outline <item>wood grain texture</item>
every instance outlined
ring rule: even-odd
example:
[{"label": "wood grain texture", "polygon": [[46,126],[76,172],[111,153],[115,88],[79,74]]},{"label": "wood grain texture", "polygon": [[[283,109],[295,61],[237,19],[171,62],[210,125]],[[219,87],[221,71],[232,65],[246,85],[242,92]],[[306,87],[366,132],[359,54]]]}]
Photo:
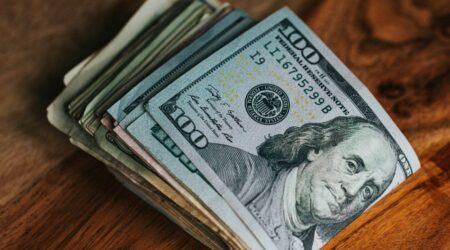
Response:
[{"label": "wood grain texture", "polygon": [[[198,249],[203,247],[174,224],[120,185],[99,162],[72,146],[64,135],[52,128],[45,119],[45,108],[63,88],[62,77],[75,64],[110,40],[140,4],[141,0],[109,0],[23,1],[1,0],[0,15],[0,80],[2,88],[0,101],[0,249],[46,248],[107,248]],[[266,0],[234,1],[230,4],[248,11],[252,16],[260,19],[284,5],[291,7],[365,84],[377,98],[409,140],[421,159],[422,169],[334,238],[325,248],[351,249],[450,249],[450,29],[450,0],[370,0],[286,1]]]}]

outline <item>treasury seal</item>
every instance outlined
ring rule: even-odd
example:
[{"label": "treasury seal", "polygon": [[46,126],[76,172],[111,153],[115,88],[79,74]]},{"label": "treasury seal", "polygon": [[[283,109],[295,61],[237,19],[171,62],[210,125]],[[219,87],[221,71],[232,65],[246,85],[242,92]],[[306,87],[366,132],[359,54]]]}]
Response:
[{"label": "treasury seal", "polygon": [[271,84],[259,84],[251,89],[247,94],[245,100],[245,107],[248,114],[253,120],[261,124],[266,125],[271,125],[276,124],[282,121],[287,115],[289,111],[290,107],[290,103],[287,94],[279,87],[275,85]]}]

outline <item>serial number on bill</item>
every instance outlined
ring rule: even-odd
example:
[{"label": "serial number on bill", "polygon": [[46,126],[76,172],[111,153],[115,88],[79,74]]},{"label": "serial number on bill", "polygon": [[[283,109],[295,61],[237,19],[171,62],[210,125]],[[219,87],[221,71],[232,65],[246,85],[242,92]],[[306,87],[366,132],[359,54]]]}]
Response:
[{"label": "serial number on bill", "polygon": [[329,113],[333,108],[326,102],[324,97],[317,91],[315,89],[313,85],[311,85],[310,81],[304,77],[305,73],[301,71],[303,65],[297,66],[291,61],[288,58],[281,50],[273,41],[267,41],[262,47],[262,51],[267,53],[263,53],[257,49],[248,55],[253,62],[258,65],[262,65],[266,63],[267,59],[267,56],[275,60],[282,70],[284,70],[292,80],[296,82],[297,85],[312,102],[319,107],[323,113]]}]

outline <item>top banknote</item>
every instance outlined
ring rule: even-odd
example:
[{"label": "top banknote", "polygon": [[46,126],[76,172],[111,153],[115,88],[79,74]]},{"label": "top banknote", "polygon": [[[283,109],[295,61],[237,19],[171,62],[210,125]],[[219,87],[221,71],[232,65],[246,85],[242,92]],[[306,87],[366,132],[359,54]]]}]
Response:
[{"label": "top banknote", "polygon": [[367,209],[372,204],[419,168],[418,159],[407,140],[368,90],[318,38],[311,30],[288,9],[284,8],[264,20],[187,72],[149,100],[145,105],[147,112],[143,114],[152,117],[192,162],[206,180],[226,201],[263,244],[269,248],[275,246],[280,249],[305,249],[318,248]]}]

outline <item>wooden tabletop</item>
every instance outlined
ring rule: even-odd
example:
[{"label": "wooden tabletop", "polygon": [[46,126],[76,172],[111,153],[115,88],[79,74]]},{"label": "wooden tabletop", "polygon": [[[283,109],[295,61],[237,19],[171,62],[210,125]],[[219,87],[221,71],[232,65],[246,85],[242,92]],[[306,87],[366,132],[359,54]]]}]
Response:
[{"label": "wooden tabletop", "polygon": [[[0,0],[0,80],[1,84],[0,101],[0,249],[49,248],[99,248],[200,249],[202,245],[132,193],[120,185],[101,163],[70,144],[67,137],[49,125],[46,119],[46,107],[63,88],[62,78],[64,73],[85,57],[109,41],[140,4],[142,0],[50,0],[46,1],[34,0],[22,1]],[[328,244],[326,248],[351,249],[450,249],[450,1],[400,0],[345,1],[341,0],[317,1],[233,0],[232,5],[243,9],[259,20],[284,5],[290,6],[367,86],[377,98],[412,144],[421,160],[422,168],[388,196],[349,226]]]}]

